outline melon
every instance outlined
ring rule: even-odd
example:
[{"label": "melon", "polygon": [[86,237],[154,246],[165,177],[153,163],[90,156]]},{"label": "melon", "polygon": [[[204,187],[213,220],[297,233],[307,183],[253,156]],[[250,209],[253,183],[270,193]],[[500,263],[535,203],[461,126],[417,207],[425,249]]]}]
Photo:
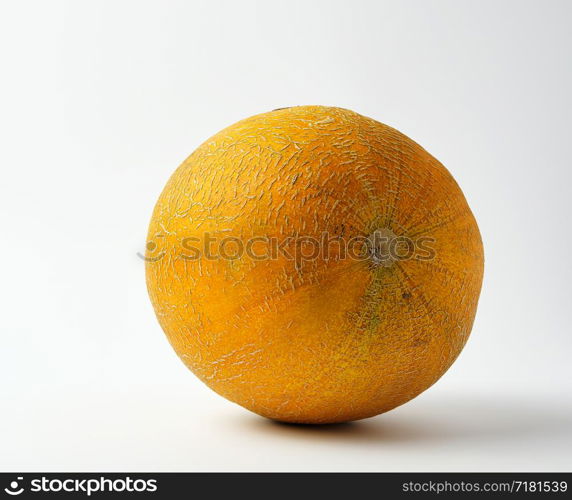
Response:
[{"label": "melon", "polygon": [[146,283],[158,321],[179,358],[203,382],[224,397],[260,415],[280,421],[300,423],[334,423],[366,418],[388,411],[414,398],[435,383],[453,363],[467,342],[474,320],[483,276],[483,248],[478,226],[462,192],[448,170],[418,144],[393,128],[347,109],[319,106],[298,106],[264,113],[239,121],[208,139],[177,168],[160,195],[149,226],[146,260]]}]

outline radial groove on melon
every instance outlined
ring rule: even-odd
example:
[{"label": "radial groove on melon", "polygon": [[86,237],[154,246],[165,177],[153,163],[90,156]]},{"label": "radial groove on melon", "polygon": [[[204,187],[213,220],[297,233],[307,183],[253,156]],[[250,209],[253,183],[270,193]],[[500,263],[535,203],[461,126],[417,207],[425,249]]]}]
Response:
[{"label": "radial groove on melon", "polygon": [[448,369],[467,341],[474,320],[483,274],[483,250],[478,227],[460,188],[447,170],[429,153],[397,130],[348,110],[321,106],[301,106],[281,109],[248,118],[226,128],[202,144],[171,176],[156,205],[149,228],[146,260],[147,286],[158,320],[179,357],[201,380],[221,395],[261,415],[288,422],[327,423],[365,418],[396,408],[428,388]]}]

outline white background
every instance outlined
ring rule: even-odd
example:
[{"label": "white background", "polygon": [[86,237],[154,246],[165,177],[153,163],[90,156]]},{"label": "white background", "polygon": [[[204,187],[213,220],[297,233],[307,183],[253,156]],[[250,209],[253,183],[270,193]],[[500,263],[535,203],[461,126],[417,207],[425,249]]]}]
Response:
[{"label": "white background", "polygon": [[[570,290],[571,171],[572,3],[564,1],[235,1],[3,2],[0,12],[0,263],[0,469],[10,471],[211,471],[570,470],[572,440]],[[460,358],[438,384],[412,402],[385,415],[357,423],[315,428],[273,424],[221,398],[202,385],[178,360],[155,320],[145,288],[143,262],[135,255],[144,249],[147,226],[154,203],[169,175],[203,140],[235,121],[256,113],[298,104],[323,104],[349,108],[395,127],[417,141],[449,168],[463,189],[479,223],[485,244],[487,273],[472,337]]]}]

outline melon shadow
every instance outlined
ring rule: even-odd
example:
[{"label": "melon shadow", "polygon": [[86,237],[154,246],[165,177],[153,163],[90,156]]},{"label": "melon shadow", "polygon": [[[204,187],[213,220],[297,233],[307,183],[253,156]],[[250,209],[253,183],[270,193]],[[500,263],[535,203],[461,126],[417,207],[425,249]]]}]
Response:
[{"label": "melon shadow", "polygon": [[458,396],[450,399],[437,398],[433,401],[420,400],[376,417],[347,423],[315,425],[282,423],[250,415],[243,420],[243,424],[249,432],[267,434],[275,437],[317,442],[341,442],[362,443],[367,446],[405,443],[468,443],[483,440],[493,440],[506,443],[517,442],[525,437],[552,437],[565,434],[572,421],[572,408],[566,407],[555,413],[553,408],[541,406],[522,399],[473,397],[468,396],[464,398]]}]

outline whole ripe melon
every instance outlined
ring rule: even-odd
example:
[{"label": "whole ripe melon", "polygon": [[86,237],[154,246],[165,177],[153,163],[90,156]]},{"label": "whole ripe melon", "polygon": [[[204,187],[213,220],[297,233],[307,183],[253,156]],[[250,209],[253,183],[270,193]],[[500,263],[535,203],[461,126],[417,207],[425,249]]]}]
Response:
[{"label": "whole ripe melon", "polygon": [[281,421],[303,423],[332,423],[365,418],[391,410],[420,394],[442,376],[463,349],[472,328],[483,275],[483,248],[478,228],[464,196],[451,174],[423,148],[395,129],[351,111],[334,107],[298,106],[253,116],[226,128],[202,144],[171,176],[156,205],[149,228],[146,261],[147,286],[156,315],[173,348],[188,368],[217,393],[261,415]]}]

